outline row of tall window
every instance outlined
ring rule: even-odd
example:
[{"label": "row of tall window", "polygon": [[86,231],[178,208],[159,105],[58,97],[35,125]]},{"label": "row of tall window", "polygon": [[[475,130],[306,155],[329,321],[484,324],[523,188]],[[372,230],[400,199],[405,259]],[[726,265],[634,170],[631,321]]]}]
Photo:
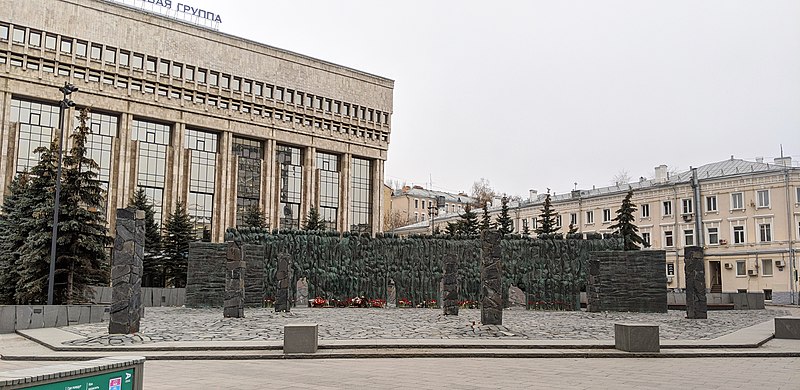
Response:
[{"label": "row of tall window", "polygon": [[270,118],[278,121],[291,122],[299,125],[341,134],[346,134],[371,140],[388,141],[388,132],[380,130],[318,118],[313,115],[299,113],[253,102],[249,102],[198,91],[194,89],[151,81],[97,70],[88,70],[82,67],[29,56],[10,54],[4,51],[0,51],[0,65],[9,61],[12,66],[36,71],[40,70],[57,75],[90,82],[102,83],[111,87],[125,89],[130,93],[139,92],[145,94],[156,94],[170,99],[183,100],[197,104],[203,104],[221,109],[228,109],[257,117]]},{"label": "row of tall window", "polygon": [[[194,222],[198,238],[210,239],[217,172],[217,156],[219,149],[219,133],[186,128],[184,148],[191,151],[187,209]],[[138,141],[137,172],[137,186],[143,189],[153,202],[157,221],[163,221],[163,210],[166,181],[168,148],[172,138],[172,126],[143,119],[133,119],[131,130],[131,140]],[[12,98],[11,122],[18,124],[16,171],[21,172],[28,170],[38,162],[37,147],[48,147],[54,135],[53,130],[59,126],[59,106]],[[303,148],[278,144],[276,151],[276,161],[279,166],[279,201],[280,227],[285,228],[300,228],[304,216],[300,214],[303,190]],[[246,209],[260,204],[262,175],[261,168],[264,152],[262,141],[233,137],[232,154],[238,158],[237,217],[241,224],[241,216]],[[119,120],[117,116],[92,111],[88,125],[91,133],[87,141],[88,152],[99,165],[98,177],[107,190],[113,167],[113,145],[118,140]],[[340,203],[340,156],[324,152],[317,152],[315,166],[319,174],[319,208],[330,229],[337,228]],[[371,231],[372,199],[371,160],[352,158],[351,227],[352,231]]]},{"label": "row of tall window", "polygon": [[15,25],[0,24],[0,41],[10,41],[15,44],[26,45],[33,48],[39,48],[83,58],[124,68],[157,74],[175,79],[265,98],[314,109],[355,119],[388,125],[389,117],[388,113],[359,105],[315,95],[308,93],[207,69],[113,47],[35,30]]}]

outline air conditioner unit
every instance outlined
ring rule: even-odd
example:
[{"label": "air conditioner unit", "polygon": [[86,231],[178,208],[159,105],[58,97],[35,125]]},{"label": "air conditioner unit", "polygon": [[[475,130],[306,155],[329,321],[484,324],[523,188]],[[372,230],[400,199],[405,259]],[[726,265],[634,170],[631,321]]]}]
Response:
[{"label": "air conditioner unit", "polygon": [[732,269],[733,267],[734,266],[730,263],[725,263],[724,265],[725,269]]},{"label": "air conditioner unit", "polygon": [[720,245],[727,245],[727,240],[723,239],[720,239],[719,242]]},{"label": "air conditioner unit", "polygon": [[775,263],[776,266],[780,268],[781,268],[785,267],[786,264],[785,263],[783,260],[776,260]]},{"label": "air conditioner unit", "polygon": [[750,269],[749,271],[748,269],[748,276],[756,276],[758,275],[758,271],[754,269]]}]

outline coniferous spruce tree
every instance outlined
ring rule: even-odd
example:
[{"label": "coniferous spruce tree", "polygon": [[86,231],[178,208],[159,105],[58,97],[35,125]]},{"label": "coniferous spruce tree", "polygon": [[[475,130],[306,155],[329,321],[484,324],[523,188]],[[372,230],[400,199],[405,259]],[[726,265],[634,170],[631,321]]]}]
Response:
[{"label": "coniferous spruce tree", "polygon": [[[55,181],[58,146],[57,140],[53,139],[48,149],[42,146],[33,151],[39,155],[39,162],[30,169],[31,180],[25,197],[30,203],[30,213],[22,217],[20,221],[20,230],[28,233],[24,243],[19,250],[18,269],[19,277],[17,281],[15,298],[18,303],[29,304],[45,304],[47,300],[51,242],[52,234],[54,185]],[[56,290],[64,286],[53,286]],[[54,293],[54,301],[59,296]]]},{"label": "coniferous spruce tree", "polygon": [[574,234],[578,233],[578,227],[571,223],[568,227],[568,234]]},{"label": "coniferous spruce tree", "polygon": [[266,220],[266,217],[259,206],[255,205],[253,206],[247,207],[242,216],[242,221],[244,225],[248,227],[259,228],[267,228],[268,224]]},{"label": "coniferous spruce tree", "polygon": [[16,303],[16,289],[19,278],[20,254],[19,250],[25,242],[28,233],[22,229],[22,221],[30,215],[33,206],[28,198],[29,194],[30,176],[25,172],[17,175],[12,181],[7,189],[7,193],[3,200],[2,211],[0,215],[0,305],[12,305]]},{"label": "coniferous spruce tree", "polygon": [[144,188],[138,188],[132,197],[128,206],[145,211],[145,246],[143,262],[142,279],[142,287],[164,287],[165,278],[161,252],[161,233],[159,224],[155,220],[155,215],[154,206],[147,196]]},{"label": "coniferous spruce tree", "polygon": [[467,204],[464,210],[464,214],[460,215],[461,220],[459,222],[459,229],[462,234],[471,235],[477,235],[479,232],[479,224],[478,219],[476,213],[472,209],[471,205]]},{"label": "coniferous spruce tree", "polygon": [[509,214],[508,199],[505,195],[501,200],[501,209],[500,214],[497,218],[496,223],[498,230],[502,236],[513,233],[514,229],[513,222]]},{"label": "coniferous spruce tree", "polygon": [[480,231],[485,231],[493,228],[495,226],[494,225],[491,221],[491,219],[488,210],[488,203],[485,203],[483,207],[482,206],[483,212],[482,219],[479,227]]},{"label": "coniferous spruce tree", "polygon": [[61,292],[63,300],[67,305],[87,301],[91,294],[90,285],[107,284],[109,264],[106,249],[112,242],[108,232],[105,210],[105,192],[98,178],[99,165],[88,154],[86,143],[89,133],[87,109],[79,111],[79,125],[70,136],[71,148],[64,158],[64,163],[58,236],[57,269],[61,270],[60,276],[55,282],[63,282],[65,286]]},{"label": "coniferous spruce tree", "polygon": [[326,229],[325,220],[321,218],[319,211],[316,207],[312,206],[306,219],[304,223],[303,229],[309,231],[322,231]]},{"label": "coniferous spruce tree", "polygon": [[445,231],[446,235],[450,236],[452,237],[461,232],[461,226],[460,228],[461,222],[459,221],[455,221],[457,222],[447,222],[447,225]]},{"label": "coniferous spruce tree", "polygon": [[194,232],[192,221],[183,202],[178,201],[174,211],[168,215],[164,225],[164,236],[162,237],[163,259],[163,263],[165,278],[165,286],[176,287],[185,287],[188,257],[188,251],[190,242],[197,241]]},{"label": "coniferous spruce tree", "polygon": [[539,227],[535,231],[538,235],[545,234],[550,234],[558,232],[561,228],[556,225],[556,218],[557,214],[556,210],[552,206],[549,191],[546,195],[544,202],[543,207],[539,216]]},{"label": "coniferous spruce tree", "polygon": [[616,211],[617,216],[612,220],[617,222],[608,228],[615,230],[615,233],[620,235],[623,239],[624,243],[624,250],[640,250],[640,245],[647,246],[647,245],[638,233],[638,227],[634,224],[637,207],[631,200],[633,194],[633,190],[629,190],[622,202],[621,208]]}]

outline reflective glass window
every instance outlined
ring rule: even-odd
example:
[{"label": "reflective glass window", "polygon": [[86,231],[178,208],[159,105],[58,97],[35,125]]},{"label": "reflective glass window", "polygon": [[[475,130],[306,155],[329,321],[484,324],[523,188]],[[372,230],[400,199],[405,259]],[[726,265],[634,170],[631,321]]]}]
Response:
[{"label": "reflective glass window", "polygon": [[333,154],[318,152],[316,155],[316,168],[319,173],[319,211],[321,216],[326,222],[326,228],[330,230],[336,230],[338,223],[338,214],[340,198],[339,163],[339,156]]},{"label": "reflective glass window", "polygon": [[29,34],[29,41],[28,39],[29,46],[34,47],[40,47],[41,45],[41,38],[42,36],[40,32],[36,31],[30,31]]},{"label": "reflective glass window", "polygon": [[165,184],[167,148],[169,144],[171,126],[139,120],[134,120],[132,127],[132,139],[138,142],[138,159],[137,186],[144,189],[149,199],[154,204],[155,218],[157,222],[161,222],[163,207],[163,193]]},{"label": "reflective glass window", "polygon": [[61,40],[60,51],[64,53],[68,53],[70,54],[72,53],[72,49],[73,41],[71,38],[67,38],[62,36]]},{"label": "reflective glass window", "polygon": [[280,172],[279,183],[279,210],[280,228],[285,229],[299,229],[302,217],[300,214],[300,208],[302,197],[302,181],[303,177],[302,164],[302,152],[300,148],[282,145],[277,145],[276,157]]},{"label": "reflective glass window", "polygon": [[189,196],[187,206],[188,213],[192,218],[196,238],[206,241],[211,241],[213,206],[213,200],[215,191],[216,161],[218,138],[217,134],[189,129],[187,129],[185,140],[187,149],[191,150],[189,188]]},{"label": "reflective glass window", "polygon": [[371,184],[371,161],[364,159],[354,157],[352,160],[351,176],[351,196],[350,213],[351,231],[356,232],[364,232],[368,233],[372,231],[371,220],[372,213]]},{"label": "reflective glass window", "polygon": [[247,210],[252,207],[260,207],[261,175],[261,170],[263,154],[263,150],[262,141],[233,137],[233,154],[238,157],[237,190],[237,226],[242,224],[242,217]]},{"label": "reflective glass window", "polygon": [[40,147],[49,147],[54,135],[53,130],[59,126],[60,107],[54,105],[11,99],[11,122],[18,124],[16,172],[28,171],[39,162],[39,155],[34,151]]}]

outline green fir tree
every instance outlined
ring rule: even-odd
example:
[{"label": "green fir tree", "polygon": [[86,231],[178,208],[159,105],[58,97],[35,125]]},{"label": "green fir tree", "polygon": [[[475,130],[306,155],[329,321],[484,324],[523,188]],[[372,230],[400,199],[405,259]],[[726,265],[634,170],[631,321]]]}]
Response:
[{"label": "green fir tree", "polygon": [[142,287],[164,287],[165,278],[161,252],[161,233],[159,224],[155,220],[155,216],[154,205],[147,196],[144,188],[138,188],[132,197],[128,206],[145,211],[145,246],[143,262],[142,281]]},{"label": "green fir tree", "polygon": [[255,205],[246,208],[242,216],[242,221],[245,226],[255,228],[261,228],[263,229],[269,227],[265,215],[259,206]]},{"label": "green fir tree", "polygon": [[577,234],[579,230],[578,227],[571,223],[568,227],[568,234]]},{"label": "green fir tree", "polygon": [[22,221],[30,215],[33,205],[28,198],[30,194],[29,189],[31,182],[28,173],[20,173],[12,181],[7,189],[6,195],[3,200],[2,211],[0,215],[0,305],[12,305],[16,303],[16,289],[19,279],[20,249],[25,242],[28,232],[22,229]]},{"label": "green fir tree", "polygon": [[513,233],[514,231],[513,222],[509,214],[508,199],[505,195],[501,200],[501,208],[500,213],[496,221],[497,228],[501,235],[502,236]]},{"label": "green fir tree", "polygon": [[194,227],[185,205],[182,201],[178,201],[173,212],[168,215],[164,225],[164,235],[162,239],[163,246],[163,262],[165,278],[166,279],[165,286],[170,287],[185,287],[186,283],[186,278],[189,244],[197,239],[195,235]]},{"label": "green fir tree", "polygon": [[471,235],[477,235],[479,232],[479,224],[477,215],[472,209],[471,205],[467,204],[464,210],[464,214],[460,214],[459,229],[462,234]]},{"label": "green fir tree", "polygon": [[447,222],[447,225],[445,229],[445,234],[448,236],[454,236],[460,233],[461,231],[461,224],[460,220],[455,222]]},{"label": "green fir tree", "polygon": [[[20,254],[18,268],[19,277],[16,287],[16,301],[25,304],[43,304],[47,303],[51,241],[52,237],[53,205],[58,147],[57,139],[53,139],[48,149],[42,146],[33,151],[39,155],[39,162],[30,169],[31,178],[26,197],[31,204],[30,213],[20,221],[20,229],[28,234],[23,245],[19,250]],[[64,303],[57,300],[60,295],[54,294],[54,303]],[[55,285],[53,289],[64,288],[60,285]]]},{"label": "green fir tree", "polygon": [[312,206],[306,219],[304,223],[303,229],[309,231],[323,231],[326,229],[326,225],[325,221],[321,216],[318,209],[316,207]]},{"label": "green fir tree", "polygon": [[89,133],[87,109],[79,111],[79,125],[71,135],[71,149],[64,159],[63,180],[58,235],[57,267],[61,272],[57,273],[56,283],[64,283],[61,301],[70,304],[86,302],[91,298],[91,285],[108,284],[108,271],[109,265],[107,249],[112,243],[108,230],[105,209],[105,192],[98,178],[99,166],[89,155],[86,144]]},{"label": "green fir tree", "polygon": [[534,231],[539,235],[557,233],[560,229],[556,223],[557,212],[552,206],[549,190],[545,198],[543,206],[539,215],[539,227]]},{"label": "green fir tree", "polygon": [[488,210],[488,203],[485,203],[483,207],[482,208],[483,212],[481,221],[479,227],[479,231],[484,231],[489,230],[494,228],[494,224],[491,221],[491,219]]},{"label": "green fir tree", "polygon": [[634,224],[635,218],[635,213],[637,209],[636,205],[632,202],[633,190],[629,190],[622,202],[621,206],[616,212],[617,216],[613,219],[616,223],[608,227],[622,237],[624,242],[624,250],[628,251],[641,249],[639,245],[648,246],[638,233],[638,227]]}]

